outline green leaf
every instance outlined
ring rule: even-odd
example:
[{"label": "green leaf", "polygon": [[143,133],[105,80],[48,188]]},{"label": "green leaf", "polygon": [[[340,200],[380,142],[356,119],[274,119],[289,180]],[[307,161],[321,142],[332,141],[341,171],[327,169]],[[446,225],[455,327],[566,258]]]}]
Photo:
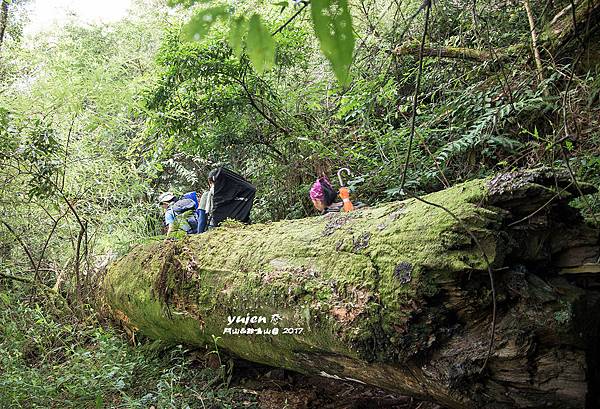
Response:
[{"label": "green leaf", "polygon": [[566,148],[569,152],[573,151],[574,146],[572,141],[568,140],[564,140],[566,141],[564,143]]},{"label": "green leaf", "polygon": [[234,19],[231,23],[229,29],[229,43],[236,57],[240,56],[242,52],[243,41],[243,37],[247,30],[248,25],[246,19],[242,16],[241,16]]},{"label": "green leaf", "polygon": [[104,401],[102,396],[100,395],[96,395],[95,403],[95,407],[98,409],[104,408]]},{"label": "green leaf", "polygon": [[258,14],[253,14],[249,21],[249,24],[247,40],[247,52],[250,60],[254,68],[258,73],[262,73],[268,70],[274,65],[275,55],[275,42]]},{"label": "green leaf", "polygon": [[189,40],[200,40],[203,36],[207,34],[212,25],[219,19],[228,15],[228,7],[222,5],[200,10],[191,18],[189,22],[184,25],[182,31],[182,35]]},{"label": "green leaf", "polygon": [[349,69],[352,62],[352,56],[355,43],[351,17],[347,0],[311,0],[311,14],[315,33],[320,43],[321,49],[326,57],[330,62],[333,70],[338,80],[345,85],[349,80]]}]

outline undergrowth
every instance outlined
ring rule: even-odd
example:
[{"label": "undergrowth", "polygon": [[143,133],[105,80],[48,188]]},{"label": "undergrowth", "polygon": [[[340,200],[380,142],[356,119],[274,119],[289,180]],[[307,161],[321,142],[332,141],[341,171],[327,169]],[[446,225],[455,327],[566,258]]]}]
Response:
[{"label": "undergrowth", "polygon": [[224,365],[217,365],[216,369],[207,366],[198,358],[199,354],[179,346],[168,348],[145,344],[135,347],[114,330],[104,328],[92,314],[85,320],[78,320],[71,314],[51,308],[43,301],[30,302],[29,298],[10,294],[0,288],[0,408],[250,408],[257,407],[255,397],[236,388],[227,386],[227,371]]}]

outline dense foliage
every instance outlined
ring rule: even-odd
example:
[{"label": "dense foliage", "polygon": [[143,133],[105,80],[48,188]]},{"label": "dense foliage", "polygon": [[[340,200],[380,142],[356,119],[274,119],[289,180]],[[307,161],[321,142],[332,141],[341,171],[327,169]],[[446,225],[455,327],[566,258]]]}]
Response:
[{"label": "dense foliage", "polygon": [[[68,25],[26,40],[22,36],[27,1],[8,2],[6,32],[0,42],[0,300],[2,306],[0,348],[0,406],[24,406],[32,393],[41,407],[44,399],[62,399],[75,407],[83,402],[101,407],[116,396],[133,408],[153,402],[168,406],[163,390],[173,391],[176,374],[160,372],[157,361],[130,349],[113,334],[102,330],[95,318],[87,324],[97,278],[108,262],[138,242],[162,233],[161,215],[154,201],[160,191],[204,190],[208,170],[222,163],[245,175],[258,189],[252,217],[256,222],[316,215],[307,196],[309,186],[322,171],[334,180],[337,169],[348,166],[354,174],[348,182],[354,198],[371,204],[400,198],[405,191],[423,193],[496,172],[543,165],[569,169],[578,180],[600,185],[600,50],[597,18],[586,21],[583,7],[569,12],[570,1],[531,1],[535,26],[532,31],[523,1],[440,1],[432,3],[417,1],[363,0],[265,3],[243,0],[226,7],[217,2],[173,1],[174,9],[157,0],[134,1],[131,17],[117,23],[93,26]],[[596,195],[580,201],[584,214],[597,224],[600,208]],[[131,386],[137,370],[152,372],[145,385]],[[419,47],[426,49],[419,88],[415,87],[419,69]],[[414,112],[415,126],[411,157],[406,161]],[[62,311],[70,318],[47,312],[49,304]],[[154,400],[145,401],[138,392],[145,387]],[[77,368],[79,379],[70,379],[69,368]],[[406,166],[408,179],[403,187],[401,176]],[[119,379],[107,365],[119,366]],[[147,383],[156,381],[171,385],[167,388]],[[582,20],[572,29],[573,18]]]},{"label": "dense foliage", "polygon": [[[220,365],[221,358],[217,353],[205,355],[196,352],[192,355],[180,345],[170,349],[156,343],[133,348],[114,331],[105,329],[92,318],[82,321],[58,311],[53,313],[47,304],[16,302],[3,293],[0,299],[0,367],[2,371],[0,378],[0,407],[53,408],[139,408],[159,407],[256,408],[257,404],[255,396],[244,392],[241,388],[227,386],[231,377],[232,363],[226,360]],[[212,358],[215,363],[212,367],[206,364],[205,356]]]}]

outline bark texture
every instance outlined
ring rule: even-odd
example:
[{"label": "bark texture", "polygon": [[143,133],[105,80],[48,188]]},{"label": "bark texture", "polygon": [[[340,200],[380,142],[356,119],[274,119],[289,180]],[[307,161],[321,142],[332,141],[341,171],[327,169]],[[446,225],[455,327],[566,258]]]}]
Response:
[{"label": "bark texture", "polygon": [[7,0],[1,0],[0,7],[0,47],[1,49],[4,39],[5,31],[7,26],[9,1]]},{"label": "bark texture", "polygon": [[[598,382],[598,325],[600,295],[594,269],[598,261],[598,231],[584,224],[576,211],[565,204],[577,191],[567,177],[546,172],[522,172],[469,182],[426,196],[427,201],[443,205],[461,220],[460,224],[444,210],[413,199],[355,211],[297,220],[247,226],[229,225],[205,234],[167,243],[159,242],[140,245],[109,268],[102,289],[115,317],[132,329],[156,339],[193,345],[216,344],[232,353],[252,361],[307,373],[367,383],[456,408],[580,408],[597,404],[593,385]],[[487,266],[466,227],[477,237],[493,268],[498,300],[493,352],[484,371],[479,372],[487,355],[490,337],[492,302]],[[229,334],[227,327],[240,331],[279,328],[279,334]],[[303,328],[301,333],[283,333],[284,328]],[[246,322],[235,322],[234,316],[242,316]],[[271,323],[275,313],[282,319]]]}]

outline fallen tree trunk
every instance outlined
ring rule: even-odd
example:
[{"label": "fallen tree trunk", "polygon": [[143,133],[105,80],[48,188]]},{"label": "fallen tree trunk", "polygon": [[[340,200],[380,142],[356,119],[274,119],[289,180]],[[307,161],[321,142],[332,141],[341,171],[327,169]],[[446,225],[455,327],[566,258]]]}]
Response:
[{"label": "fallen tree trunk", "polygon": [[[552,56],[557,57],[565,54],[570,54],[573,50],[565,46],[577,39],[577,47],[588,41],[598,32],[600,19],[600,0],[581,0],[574,2],[563,9],[542,29],[540,38],[541,48]],[[426,46],[423,50],[423,57],[459,59],[469,61],[494,63],[500,66],[522,55],[524,51],[524,45],[514,45],[510,47],[489,50],[461,47],[439,46]],[[405,56],[410,55],[418,57],[420,52],[420,44],[413,42],[407,42],[391,49],[390,53],[397,56]],[[530,26],[534,27],[532,17],[529,12]],[[538,48],[537,44],[533,44],[534,50]],[[535,35],[535,43],[537,43],[537,33]],[[541,58],[537,55],[536,62]],[[530,31],[535,34],[535,29]]]},{"label": "fallen tree trunk", "polygon": [[[510,49],[501,49],[491,52],[484,50],[460,47],[424,47],[423,52],[423,57],[432,57],[458,59],[481,62],[489,62],[500,63],[513,58],[518,50],[518,46]],[[391,53],[397,56],[413,55],[418,57],[420,52],[420,45],[415,43],[408,43],[396,47],[391,50]]]},{"label": "fallen tree trunk", "polygon": [[[528,172],[503,175],[491,180],[475,180],[425,197],[428,201],[443,205],[462,221],[458,222],[446,211],[413,199],[352,212],[251,226],[230,226],[181,240],[138,246],[108,269],[102,288],[114,315],[151,338],[194,345],[215,344],[245,359],[300,372],[362,382],[437,402],[448,407],[527,408],[547,407],[580,408],[597,403],[592,386],[598,379],[598,323],[600,300],[594,269],[582,266],[598,263],[598,231],[587,226],[566,202],[578,192],[565,176]],[[479,372],[487,356],[492,320],[492,294],[486,265],[480,250],[485,251],[494,275],[497,303],[493,351],[484,370]],[[560,274],[566,267],[583,267],[578,273]]]}]

